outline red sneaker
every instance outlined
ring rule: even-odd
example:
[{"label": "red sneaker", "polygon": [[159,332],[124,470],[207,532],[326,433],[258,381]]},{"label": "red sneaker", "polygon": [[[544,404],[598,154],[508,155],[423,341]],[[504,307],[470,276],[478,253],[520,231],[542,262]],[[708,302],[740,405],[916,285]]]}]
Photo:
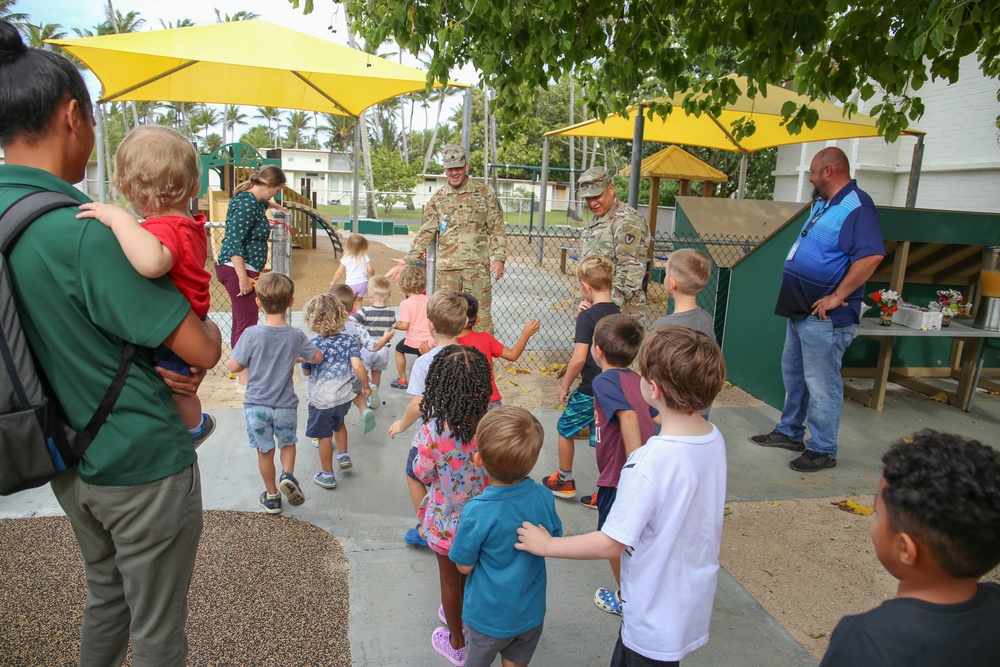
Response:
[{"label": "red sneaker", "polygon": [[554,474],[547,478],[543,479],[543,485],[552,491],[554,496],[561,498],[569,499],[575,497],[577,493],[574,480],[561,480],[558,469]]}]

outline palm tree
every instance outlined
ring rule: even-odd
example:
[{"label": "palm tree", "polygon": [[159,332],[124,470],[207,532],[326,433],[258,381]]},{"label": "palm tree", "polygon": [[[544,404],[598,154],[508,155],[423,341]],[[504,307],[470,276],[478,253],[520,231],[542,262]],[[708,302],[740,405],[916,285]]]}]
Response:
[{"label": "palm tree", "polygon": [[256,125],[239,137],[239,142],[252,146],[259,151],[269,147],[272,141],[270,129],[262,125]]},{"label": "palm tree", "polygon": [[[138,32],[141,27],[145,24],[145,20],[139,17],[138,12],[130,11],[123,15],[122,13],[114,9],[111,0],[108,0],[105,10],[105,22],[110,28],[106,34],[121,34]],[[134,102],[131,106],[134,124],[135,128],[139,125],[138,112]]]},{"label": "palm tree", "polygon": [[36,48],[49,48],[55,51],[61,52],[58,46],[44,44],[45,40],[54,39],[62,39],[68,35],[62,28],[61,24],[41,24],[23,23],[23,31],[28,41],[28,46]]},{"label": "palm tree", "polygon": [[28,14],[21,12],[14,12],[13,9],[18,0],[0,0],[0,19],[5,20],[23,30],[23,26],[28,22],[29,18]]},{"label": "palm tree", "polygon": [[351,139],[354,129],[355,120],[349,117],[331,113],[323,113],[324,125],[320,126],[319,130],[330,134],[330,139],[326,142],[325,147],[332,151],[348,152],[348,150],[351,145]]},{"label": "palm tree", "polygon": [[[433,89],[436,93],[438,103],[433,130],[425,154],[423,166],[421,173],[426,174],[432,157],[435,151],[435,145],[440,124],[443,107],[447,94],[443,88],[438,89]],[[434,99],[434,92],[428,99],[428,102]]]},{"label": "palm tree", "polygon": [[281,110],[274,107],[262,107],[258,106],[256,109],[258,113],[253,118],[260,118],[266,122],[270,133],[273,139],[275,149],[278,147],[278,133],[272,129],[272,122],[276,127],[280,127],[280,122]]},{"label": "palm tree", "polygon": [[223,112],[223,130],[222,141],[226,144],[226,131],[228,130],[232,139],[236,125],[244,124],[247,118],[247,114],[242,112],[242,108],[237,105],[225,105]]},{"label": "palm tree", "polygon": [[187,27],[191,27],[196,25],[191,19],[186,18],[182,19],[178,19],[176,22],[172,21],[164,22],[163,18],[158,20],[162,28],[169,29]]},{"label": "palm tree", "polygon": [[259,14],[253,12],[242,10],[235,12],[231,17],[228,13],[222,14],[216,7],[215,14],[217,23],[250,20],[259,18]]},{"label": "palm tree", "polygon": [[304,131],[308,129],[309,123],[309,113],[305,111],[292,111],[288,113],[286,125],[287,131],[287,136],[289,143],[292,143],[294,148],[298,149],[301,142],[305,140]]},{"label": "palm tree", "polygon": [[191,113],[191,121],[193,125],[204,131],[204,147],[208,149],[209,143],[209,136],[211,128],[220,121],[220,117],[217,111],[211,107],[205,104],[201,104]]}]

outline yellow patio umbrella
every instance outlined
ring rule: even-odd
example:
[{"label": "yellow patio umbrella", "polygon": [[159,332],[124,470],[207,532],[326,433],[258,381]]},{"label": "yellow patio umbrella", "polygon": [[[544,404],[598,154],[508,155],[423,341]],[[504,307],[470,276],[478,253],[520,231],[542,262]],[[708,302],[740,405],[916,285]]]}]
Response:
[{"label": "yellow patio umbrella", "polygon": [[[629,107],[628,115],[614,114],[603,120],[593,119],[546,133],[543,148],[543,168],[546,163],[549,137],[556,136],[596,137],[633,140],[633,163],[642,153],[635,150],[644,141],[650,141],[704,147],[743,153],[744,159],[741,164],[739,194],[741,198],[745,185],[746,157],[750,152],[783,145],[852,138],[879,137],[875,118],[859,113],[846,117],[843,108],[834,104],[814,100],[778,86],[768,86],[766,97],[760,91],[754,99],[746,93],[750,84],[745,77],[730,75],[742,93],[735,102],[725,105],[718,116],[705,112],[697,116],[687,114],[681,106],[687,93],[658,98]],[[799,134],[790,134],[784,124],[781,109],[786,102],[793,102],[797,107],[805,103],[818,113],[818,121],[813,128],[804,126]],[[642,133],[637,132],[637,115],[647,104],[669,102],[675,106],[666,119],[657,115],[641,119]],[[918,136],[918,144],[915,153],[911,183],[916,181],[922,152],[922,131],[909,127],[903,134]],[[754,121],[755,130],[753,134],[738,140],[733,135],[733,121]],[[638,182],[634,176],[629,192],[638,192]],[[540,204],[540,224],[544,224],[544,199]],[[908,200],[915,198],[915,186]],[[548,178],[544,167],[541,179]],[[695,99],[703,98],[705,94],[698,94]]]},{"label": "yellow patio umbrella", "polygon": [[[857,112],[846,118],[842,107],[827,102],[813,101],[792,91],[776,86],[768,86],[766,98],[760,92],[755,99],[747,96],[748,82],[744,77],[730,76],[744,93],[734,102],[724,106],[720,114],[703,113],[699,116],[688,115],[681,106],[686,94],[656,98],[641,105],[670,102],[675,108],[665,119],[655,115],[644,120],[643,140],[697,146],[745,153],[788,144],[852,138],[879,136],[875,118]],[[634,138],[635,116],[640,104],[630,107],[628,116],[612,115],[603,120],[594,119],[549,132],[544,136],[604,137],[630,140]],[[807,104],[819,114],[819,120],[813,128],[803,127],[800,134],[789,134],[781,113],[782,106],[789,101],[796,105]],[[742,119],[754,121],[755,133],[738,140],[732,134],[733,122]],[[922,136],[921,131],[910,128],[902,133]],[[704,98],[703,93],[694,99]]]},{"label": "yellow patio umbrella", "polygon": [[152,31],[70,39],[47,40],[77,57],[96,75],[103,87],[101,102],[144,101],[196,102],[270,107],[332,113],[356,118],[366,108],[404,93],[420,91],[426,88],[426,73],[414,68],[259,20],[248,20]]}]

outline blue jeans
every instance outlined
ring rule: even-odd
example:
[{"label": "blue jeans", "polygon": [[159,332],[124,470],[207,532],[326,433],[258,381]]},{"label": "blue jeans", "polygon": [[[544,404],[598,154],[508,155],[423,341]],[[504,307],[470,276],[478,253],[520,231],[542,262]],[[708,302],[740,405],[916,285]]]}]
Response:
[{"label": "blue jeans", "polygon": [[854,338],[855,325],[835,329],[830,319],[821,320],[813,315],[801,320],[788,320],[782,360],[782,372],[786,395],[780,422],[775,428],[778,432],[794,440],[802,441],[807,423],[812,437],[805,441],[808,449],[836,458],[838,429],[843,402],[843,382],[840,372],[844,352]]}]

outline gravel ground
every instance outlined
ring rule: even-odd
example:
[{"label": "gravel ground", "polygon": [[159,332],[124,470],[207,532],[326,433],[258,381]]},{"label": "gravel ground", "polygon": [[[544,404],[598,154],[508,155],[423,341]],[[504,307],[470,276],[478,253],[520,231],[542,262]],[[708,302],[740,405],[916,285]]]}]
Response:
[{"label": "gravel ground", "polygon": [[[349,630],[348,560],[343,546],[324,530],[290,517],[208,510],[189,596],[189,664],[194,666],[351,665]],[[0,520],[0,571],[5,573],[6,584],[0,590],[0,664],[21,667],[77,664],[80,630],[86,591],[83,566],[70,525],[65,517]]]}]

